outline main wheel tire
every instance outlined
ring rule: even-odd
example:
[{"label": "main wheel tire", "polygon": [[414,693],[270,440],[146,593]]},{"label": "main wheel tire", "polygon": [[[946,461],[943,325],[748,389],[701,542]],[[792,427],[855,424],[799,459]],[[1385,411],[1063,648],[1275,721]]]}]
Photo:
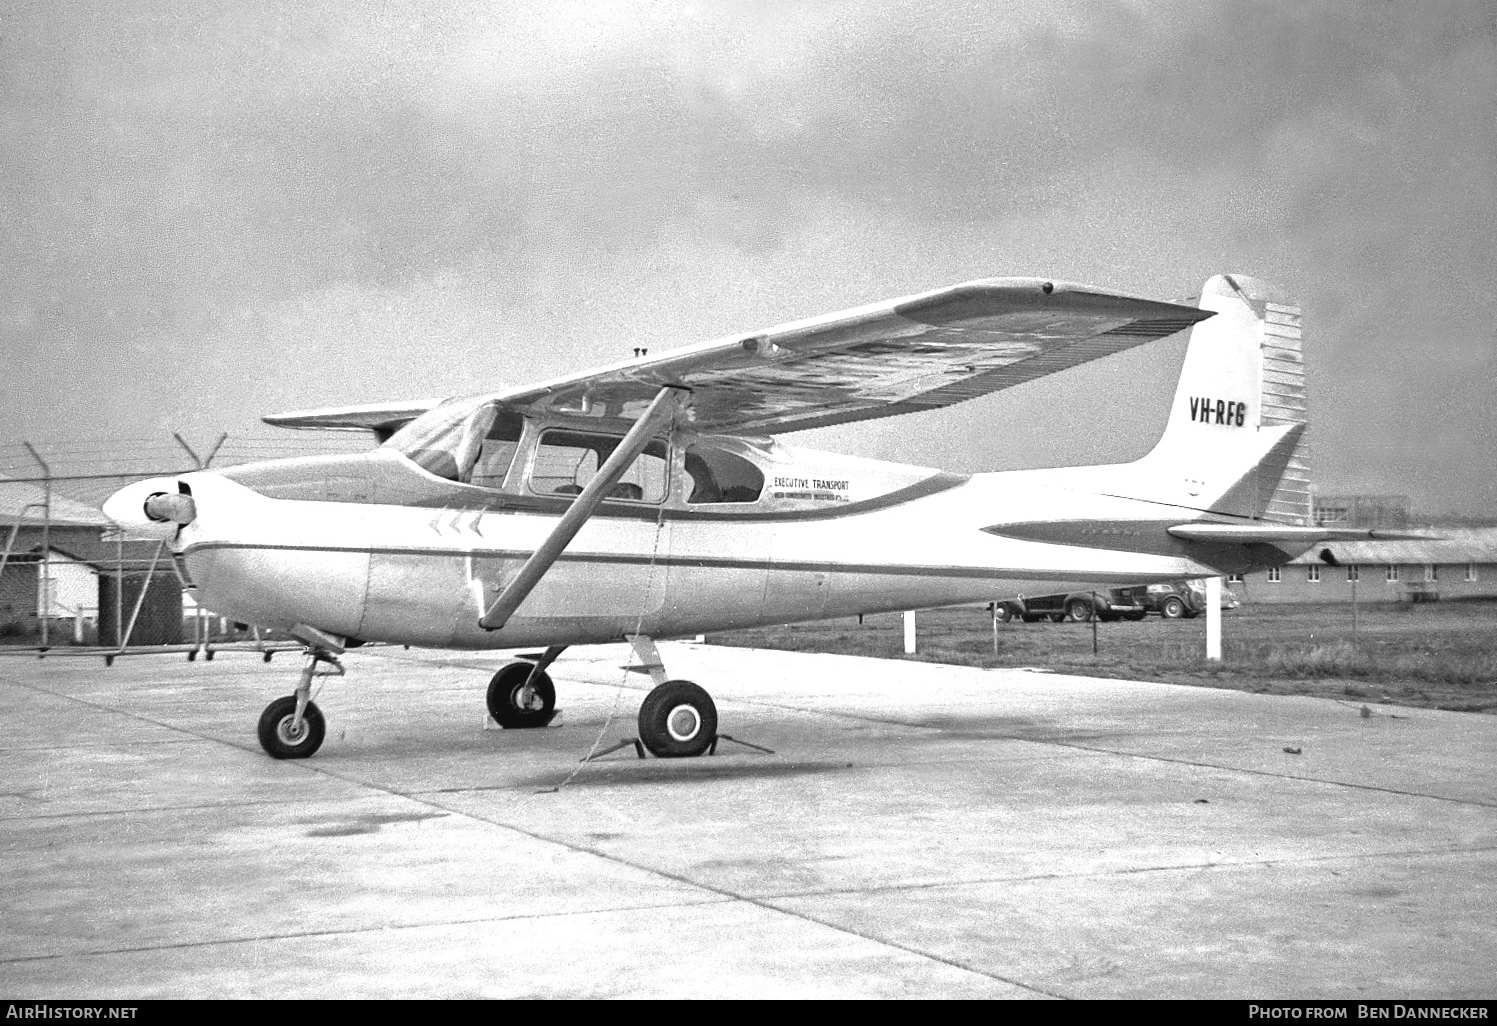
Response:
[{"label": "main wheel tire", "polygon": [[1055,623],[1059,623],[1064,622],[1066,615],[1063,611],[1059,613],[1055,613],[1049,614],[1049,621]]},{"label": "main wheel tire", "polygon": [[1168,619],[1175,619],[1182,618],[1186,612],[1186,608],[1182,600],[1177,597],[1170,597],[1165,600],[1161,607],[1161,612],[1162,616]]},{"label": "main wheel tire", "polygon": [[1066,618],[1073,622],[1084,622],[1090,620],[1092,613],[1092,609],[1089,603],[1083,599],[1073,599],[1066,604]]},{"label": "main wheel tire", "polygon": [[1007,623],[1013,618],[1013,612],[1009,607],[1001,605],[997,607],[994,615],[998,622]]},{"label": "main wheel tire", "polygon": [[662,758],[692,757],[702,755],[717,738],[718,715],[713,700],[703,688],[689,681],[666,681],[649,692],[640,706],[638,721],[640,740],[655,756]]},{"label": "main wheel tire", "polygon": [[489,714],[500,726],[509,729],[520,729],[545,727],[555,715],[555,688],[549,676],[543,671],[536,674],[528,701],[522,701],[522,691],[533,670],[533,663],[517,662],[506,666],[495,674],[488,687],[486,701]]},{"label": "main wheel tire", "polygon": [[258,737],[263,748],[272,757],[278,759],[308,758],[318,750],[325,737],[325,721],[317,705],[309,701],[305,708],[300,730],[293,730],[296,701],[295,696],[287,696],[272,701],[263,711],[258,724]]}]

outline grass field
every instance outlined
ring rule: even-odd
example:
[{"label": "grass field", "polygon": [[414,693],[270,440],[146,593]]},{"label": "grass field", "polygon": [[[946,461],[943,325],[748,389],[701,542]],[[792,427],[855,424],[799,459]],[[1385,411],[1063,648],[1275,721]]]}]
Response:
[{"label": "grass field", "polygon": [[1360,606],[1354,630],[1350,605],[1244,606],[1224,614],[1222,663],[1205,660],[1205,619],[1166,621],[1153,615],[1145,621],[1096,624],[1094,653],[1092,623],[999,623],[995,637],[987,611],[977,606],[924,611],[918,614],[919,652],[912,657],[903,655],[903,617],[896,613],[787,626],[711,634],[708,643],[913,659],[988,667],[1033,667],[1083,675],[1137,679],[1283,694],[1312,695],[1362,703],[1388,703],[1463,711],[1497,713],[1497,602]]}]

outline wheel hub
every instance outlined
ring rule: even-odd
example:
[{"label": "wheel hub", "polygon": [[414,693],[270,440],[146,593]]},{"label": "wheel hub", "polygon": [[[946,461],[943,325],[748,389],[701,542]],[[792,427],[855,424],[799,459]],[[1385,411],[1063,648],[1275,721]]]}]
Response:
[{"label": "wheel hub", "polygon": [[672,709],[666,718],[666,729],[670,736],[678,742],[690,741],[698,735],[702,725],[701,716],[692,705],[682,704]]},{"label": "wheel hub", "polygon": [[289,715],[282,718],[277,727],[277,737],[285,744],[292,746],[300,744],[307,736],[308,728],[304,719],[300,724],[296,724],[294,715]]}]

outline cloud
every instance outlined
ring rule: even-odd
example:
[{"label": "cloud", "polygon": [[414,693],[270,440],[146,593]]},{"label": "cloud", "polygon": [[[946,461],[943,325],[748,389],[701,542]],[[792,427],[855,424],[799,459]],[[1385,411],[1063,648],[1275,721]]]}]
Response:
[{"label": "cloud", "polygon": [[[1185,295],[1213,271],[1235,269],[1287,282],[1301,294],[1315,330],[1312,362],[1323,469],[1352,481],[1369,462],[1468,508],[1497,499],[1492,488],[1427,473],[1400,395],[1442,407],[1452,467],[1490,459],[1497,421],[1476,381],[1491,378],[1494,178],[1497,21],[1487,4],[1043,3],[1012,5],[850,3],[681,7],[654,4],[444,5],[277,4],[196,9],[139,1],[95,7],[15,4],[0,41],[0,197],[8,226],[0,241],[0,336],[37,385],[6,399],[8,433],[36,433],[69,408],[68,431],[134,420],[245,421],[269,408],[397,396],[409,384],[436,394],[580,368],[643,340],[658,348],[985,274],[1044,273],[1162,297]],[[1019,444],[1046,460],[1058,455],[1045,432],[1019,427],[962,454],[989,464]],[[948,435],[1023,405],[1022,395],[953,415]],[[1157,377],[1169,362],[1137,356],[1117,373]],[[898,433],[932,447],[918,425]],[[253,388],[220,381],[250,373]]]}]

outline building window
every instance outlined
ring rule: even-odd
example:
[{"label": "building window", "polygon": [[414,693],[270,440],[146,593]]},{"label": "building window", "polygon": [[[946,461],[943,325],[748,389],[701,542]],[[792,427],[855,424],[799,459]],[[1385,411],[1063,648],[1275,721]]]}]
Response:
[{"label": "building window", "polygon": [[1438,567],[1434,564],[1426,564],[1424,578],[1426,582],[1438,582]]},{"label": "building window", "polygon": [[1359,566],[1354,564],[1346,566],[1347,582],[1355,582],[1359,581]]},{"label": "building window", "polygon": [[1267,572],[1267,581],[1270,583],[1277,583],[1281,581],[1281,568],[1277,567],[1272,567]]},{"label": "building window", "polygon": [[1389,564],[1386,567],[1386,581],[1391,583],[1399,581],[1399,569],[1397,565]]},{"label": "building window", "polygon": [[1233,574],[1228,576],[1227,580],[1228,584],[1239,584],[1244,583],[1244,578],[1242,574]]},{"label": "building window", "polygon": [[1307,581],[1311,583],[1319,583],[1321,580],[1321,568],[1319,564],[1312,564],[1307,567]]},{"label": "building window", "polygon": [[1474,563],[1468,563],[1466,569],[1465,580],[1468,582],[1474,582],[1478,580],[1477,565]]}]

